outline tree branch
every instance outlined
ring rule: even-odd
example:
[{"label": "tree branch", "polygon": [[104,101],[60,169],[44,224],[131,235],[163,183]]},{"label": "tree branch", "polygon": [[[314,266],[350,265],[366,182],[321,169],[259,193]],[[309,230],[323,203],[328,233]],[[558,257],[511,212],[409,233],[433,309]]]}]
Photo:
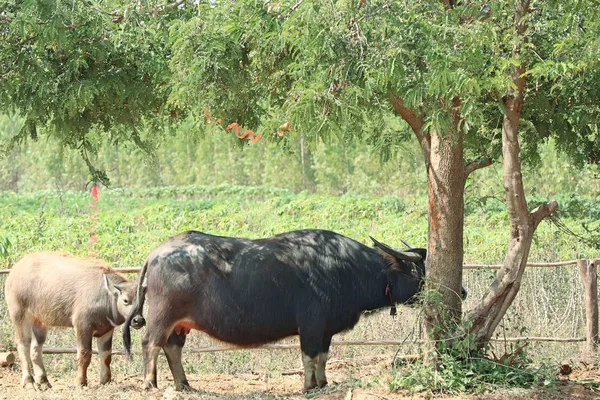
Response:
[{"label": "tree branch", "polygon": [[[524,61],[517,67],[515,67],[511,74],[511,78],[517,89],[511,94],[504,96],[502,100],[502,104],[506,110],[520,115],[520,113],[524,100],[524,93],[526,80],[525,76],[526,68]],[[528,27],[525,17],[529,10],[529,0],[523,0],[518,2],[517,1],[514,19],[514,24],[515,30],[518,35],[523,41],[523,43],[527,43],[528,39],[525,33]],[[521,49],[521,44],[515,43],[513,50],[513,58],[517,59],[520,57]]]},{"label": "tree branch", "polygon": [[186,3],[186,0],[177,0],[173,2],[166,5],[160,6],[154,9],[152,13],[152,18],[156,18],[160,12],[171,9],[175,9],[182,5]]},{"label": "tree branch", "polygon": [[409,124],[420,144],[426,167],[427,169],[430,161],[431,141],[430,135],[422,130],[424,123],[423,115],[418,115],[415,111],[405,106],[401,98],[397,96],[392,96],[389,101],[398,115]]},{"label": "tree branch", "polygon": [[491,165],[493,161],[491,158],[483,158],[476,160],[466,165],[465,170],[465,179],[473,172],[477,170]]},{"label": "tree branch", "polygon": [[100,8],[95,4],[89,1],[85,0],[81,0],[81,3],[85,6],[98,13],[103,14],[112,18],[113,22],[117,23],[121,21],[122,19],[122,15],[117,14],[113,14],[104,10]]},{"label": "tree branch", "polygon": [[290,16],[293,12],[297,10],[303,2],[303,0],[298,0],[295,5],[291,7],[286,15],[286,18]]},{"label": "tree branch", "polygon": [[185,0],[176,0],[168,5],[167,7],[172,8],[176,8],[185,3],[187,1]]},{"label": "tree branch", "polygon": [[542,220],[552,215],[558,208],[558,203],[555,201],[551,201],[537,207],[530,212],[530,217],[533,228],[535,229],[539,224]]}]

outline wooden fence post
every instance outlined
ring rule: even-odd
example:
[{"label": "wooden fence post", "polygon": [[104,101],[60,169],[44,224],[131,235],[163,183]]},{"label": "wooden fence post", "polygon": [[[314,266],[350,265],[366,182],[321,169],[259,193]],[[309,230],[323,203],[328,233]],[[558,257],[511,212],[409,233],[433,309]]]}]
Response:
[{"label": "wooden fence post", "polygon": [[593,361],[596,354],[598,339],[599,320],[598,319],[597,266],[598,260],[578,260],[577,265],[579,274],[585,293],[586,323],[586,352],[585,356],[589,361]]}]

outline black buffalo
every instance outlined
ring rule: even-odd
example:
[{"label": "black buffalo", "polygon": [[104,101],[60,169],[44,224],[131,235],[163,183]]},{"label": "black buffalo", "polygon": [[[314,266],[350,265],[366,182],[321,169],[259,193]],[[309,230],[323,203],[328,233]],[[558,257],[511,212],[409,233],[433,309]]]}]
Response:
[{"label": "black buffalo", "polygon": [[332,336],[337,333],[352,328],[358,321],[363,311],[412,302],[421,290],[425,273],[426,250],[419,248],[397,251],[373,239],[374,249],[342,235],[327,230],[300,230],[277,235],[270,238],[253,240],[216,236],[194,231],[184,232],[165,241],[148,256],[142,270],[138,285],[138,299],[124,326],[123,334],[126,353],[130,353],[130,325],[139,329],[147,323],[142,316],[145,294],[148,302],[147,329],[143,341],[145,372],[144,388],[151,388],[157,385],[156,360],[163,348],[174,379],[176,390],[190,389],[181,361],[182,348],[190,329],[200,330],[222,341],[245,347],[253,347],[294,335],[299,335],[305,375],[304,391],[326,385],[325,367]]}]

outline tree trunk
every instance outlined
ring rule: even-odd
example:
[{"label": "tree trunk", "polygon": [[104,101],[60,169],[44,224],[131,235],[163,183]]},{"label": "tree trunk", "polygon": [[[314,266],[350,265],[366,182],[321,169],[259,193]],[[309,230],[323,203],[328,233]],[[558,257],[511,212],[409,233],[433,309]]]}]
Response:
[{"label": "tree trunk", "polygon": [[504,184],[509,214],[510,232],[507,254],[502,267],[499,271],[488,292],[483,298],[480,304],[469,314],[468,319],[473,322],[471,330],[475,337],[475,341],[482,345],[488,342],[519,290],[522,278],[528,257],[534,232],[542,219],[552,214],[557,208],[557,202],[550,202],[537,208],[530,213],[527,207],[523,185],[519,154],[520,150],[517,134],[521,99],[512,98],[504,101],[506,113],[503,123],[502,134],[502,141]]},{"label": "tree trunk", "polygon": [[442,295],[436,300],[427,304],[425,308],[425,326],[428,337],[436,341],[455,332],[456,324],[460,321],[462,300],[460,295],[462,284],[464,202],[464,186],[467,175],[477,169],[491,164],[491,160],[480,160],[465,167],[463,152],[463,137],[462,124],[458,109],[460,105],[460,98],[453,99],[451,108],[446,110],[451,117],[452,125],[446,134],[440,135],[436,132],[430,134],[422,130],[424,123],[424,116],[406,107],[400,97],[394,96],[389,99],[398,115],[410,125],[420,144],[428,174],[428,246],[427,265],[428,289],[434,289]]},{"label": "tree trunk", "polygon": [[[557,202],[549,202],[529,212],[527,206],[523,184],[519,154],[518,127],[521,110],[524,103],[525,77],[526,68],[523,62],[511,72],[511,79],[514,84],[514,89],[502,99],[504,114],[502,129],[502,143],[504,186],[509,215],[510,233],[506,258],[490,288],[476,308],[470,312],[468,319],[473,322],[471,330],[475,340],[481,346],[488,342],[519,290],[535,230],[543,218],[551,215],[557,208]],[[528,11],[529,0],[517,1],[514,18],[516,35],[522,40],[513,47],[513,59],[520,60],[520,48],[526,41],[525,32],[527,28],[525,17]]]},{"label": "tree trunk", "polygon": [[[441,295],[441,303],[428,303],[425,312],[426,329],[432,334],[432,329],[443,329],[439,333],[443,336],[444,332],[453,331],[461,316],[461,307],[462,301],[460,296],[462,283],[464,198],[465,169],[463,159],[463,138],[461,129],[456,129],[442,137],[434,133],[431,136],[431,148],[428,172],[428,245],[427,266],[428,288],[437,290]],[[440,339],[437,334],[433,333],[434,339]]]},{"label": "tree trunk", "polygon": [[519,290],[530,249],[534,232],[542,219],[552,214],[557,208],[557,202],[549,202],[537,208],[530,213],[527,208],[523,185],[519,155],[519,144],[517,134],[517,127],[519,119],[520,108],[513,108],[517,99],[505,101],[506,113],[503,124],[502,137],[504,184],[509,213],[510,233],[508,245],[508,251],[502,267],[499,271],[488,292],[483,298],[480,304],[469,314],[468,319],[473,322],[471,331],[475,336],[475,340],[482,345],[490,339],[494,331],[504,316]]}]

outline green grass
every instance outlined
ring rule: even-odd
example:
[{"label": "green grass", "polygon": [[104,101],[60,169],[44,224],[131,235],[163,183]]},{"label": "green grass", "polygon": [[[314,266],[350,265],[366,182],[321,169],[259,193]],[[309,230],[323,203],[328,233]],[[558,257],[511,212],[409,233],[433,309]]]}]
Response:
[{"label": "green grass", "polygon": [[[426,246],[427,223],[426,197],[409,198],[350,195],[336,196],[303,192],[296,194],[284,189],[221,185],[105,190],[101,190],[95,231],[98,239],[92,250],[108,262],[122,266],[139,265],[151,249],[170,236],[189,229],[200,230],[215,234],[255,238],[267,236],[289,230],[307,228],[319,228],[335,230],[367,244],[369,234],[395,247],[402,247],[401,238],[416,246]],[[3,192],[0,198],[0,267],[6,267],[27,253],[43,250],[61,250],[77,255],[88,255],[89,230],[92,225],[89,193],[69,191],[39,191],[22,194]],[[497,201],[474,203],[467,200],[465,228],[465,262],[495,263],[502,261],[508,236],[506,212]],[[575,258],[579,255],[590,258],[598,255],[597,251],[560,232],[551,223],[542,223],[536,234],[530,260],[553,261]],[[564,222],[580,233],[583,211],[591,222],[600,217],[597,199],[568,199],[559,199]]]},{"label": "green grass", "polygon": [[[264,188],[229,186],[199,187],[105,190],[100,192],[95,230],[98,240],[93,249],[103,259],[117,265],[139,265],[150,250],[168,237],[185,230],[194,229],[222,235],[241,236],[257,238],[295,229],[308,228],[332,229],[366,242],[369,234],[385,239],[395,246],[401,246],[400,238],[423,245],[426,231],[425,211],[419,201],[407,202],[395,197],[335,196],[312,195],[307,193],[293,194],[286,190]],[[91,221],[90,196],[84,192],[61,192],[42,191],[20,195],[6,192],[0,200],[0,239],[10,242],[10,246],[0,254],[4,268],[29,252],[43,250],[58,250],[80,255],[86,255]]]}]

